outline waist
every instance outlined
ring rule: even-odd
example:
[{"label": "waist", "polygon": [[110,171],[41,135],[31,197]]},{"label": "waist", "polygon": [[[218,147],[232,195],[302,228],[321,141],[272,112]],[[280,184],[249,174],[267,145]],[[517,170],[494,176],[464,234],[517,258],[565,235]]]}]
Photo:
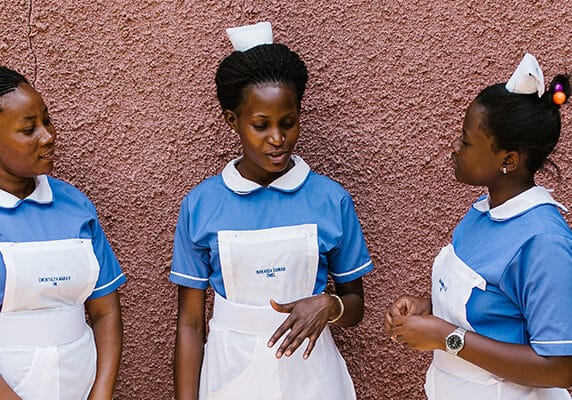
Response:
[{"label": "waist", "polygon": [[10,313],[0,314],[0,346],[48,347],[61,345],[69,343],[79,339],[84,333],[87,326],[83,304],[77,306],[47,310],[25,311]]},{"label": "waist", "polygon": [[289,314],[276,312],[270,305],[266,306],[254,306],[241,304],[230,301],[215,293],[214,305],[212,321],[222,327],[234,331],[243,333],[256,335],[273,333],[288,316]]}]

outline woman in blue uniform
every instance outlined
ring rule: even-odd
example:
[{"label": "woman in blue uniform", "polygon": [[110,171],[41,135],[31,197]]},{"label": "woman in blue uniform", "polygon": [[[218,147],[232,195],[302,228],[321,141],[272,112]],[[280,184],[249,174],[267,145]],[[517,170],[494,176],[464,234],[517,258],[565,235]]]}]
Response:
[{"label": "woman in blue uniform", "polygon": [[[41,96],[22,75],[5,67],[0,67],[0,342],[0,399],[45,400],[111,399],[119,366],[122,338],[122,325],[117,287],[124,282],[125,278],[100,226],[94,206],[79,190],[68,184],[46,175],[52,171],[55,157],[56,132]],[[86,324],[85,309],[89,315],[91,327]]]},{"label": "woman in blue uniform", "polygon": [[[228,399],[236,400],[311,399],[322,398],[348,400],[355,398],[355,391],[344,361],[333,341],[328,325],[351,326],[359,323],[363,315],[363,294],[361,278],[373,268],[350,195],[338,184],[326,177],[314,173],[304,161],[293,153],[300,131],[300,109],[307,78],[306,67],[297,54],[280,44],[273,44],[270,23],[260,24],[227,30],[236,50],[220,64],[216,75],[217,93],[226,123],[241,139],[243,156],[229,162],[220,175],[209,178],[192,190],[183,200],[175,237],[173,261],[170,280],[179,285],[179,303],[175,361],[175,387],[177,399]],[[208,340],[205,349],[205,290],[210,286],[215,290],[213,317],[209,323]],[[324,294],[329,276],[334,280],[336,294]]]},{"label": "woman in blue uniform", "polygon": [[427,373],[425,389],[429,399],[453,399],[554,400],[571,398],[565,388],[572,385],[572,233],[559,211],[566,209],[553,199],[548,190],[535,184],[534,175],[543,166],[559,139],[561,122],[559,108],[571,94],[568,76],[556,75],[546,92],[542,72],[535,58],[527,53],[507,83],[493,85],[484,89],[469,106],[464,120],[462,136],[452,144],[456,180],[470,185],[488,187],[488,194],[476,201],[454,231],[451,244],[442,249],[433,264],[431,299],[402,296],[394,302],[386,315],[385,328],[394,341],[418,350],[434,350],[433,361]]}]

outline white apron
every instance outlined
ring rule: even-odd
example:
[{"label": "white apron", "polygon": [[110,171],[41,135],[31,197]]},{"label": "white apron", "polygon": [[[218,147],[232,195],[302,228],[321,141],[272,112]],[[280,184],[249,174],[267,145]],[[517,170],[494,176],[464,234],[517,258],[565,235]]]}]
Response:
[{"label": "white apron", "polygon": [[95,379],[96,365],[96,352],[93,334],[85,319],[84,302],[95,286],[99,272],[99,264],[93,252],[91,241],[84,239],[67,239],[63,240],[36,242],[0,243],[0,251],[6,267],[6,281],[4,298],[0,315],[0,374],[12,389],[24,400],[75,400],[86,399]]},{"label": "white apron", "polygon": [[288,315],[274,311],[269,304],[271,297],[279,302],[289,302],[312,295],[318,267],[318,242],[316,225],[300,225],[252,231],[220,231],[218,237],[222,271],[227,298],[215,295],[213,317],[209,323],[209,332],[201,374],[199,399],[204,400],[295,400],[314,399],[351,400],[356,398],[353,384],[345,363],[334,342],[328,326],[323,330],[309,358],[305,361],[302,356],[307,344],[307,339],[291,357],[274,358],[282,338],[272,348],[268,348],[267,343],[270,337]]},{"label": "white apron", "polygon": [[[570,396],[565,389],[553,388],[548,389],[527,387],[508,382],[461,358],[440,350],[435,350],[433,360],[426,374],[425,390],[429,400],[569,400]],[[466,312],[466,306],[473,288],[486,289],[486,281],[478,274],[457,257],[451,244],[443,248],[434,261],[432,276],[432,296],[433,314],[467,330],[474,331],[467,319]]]}]

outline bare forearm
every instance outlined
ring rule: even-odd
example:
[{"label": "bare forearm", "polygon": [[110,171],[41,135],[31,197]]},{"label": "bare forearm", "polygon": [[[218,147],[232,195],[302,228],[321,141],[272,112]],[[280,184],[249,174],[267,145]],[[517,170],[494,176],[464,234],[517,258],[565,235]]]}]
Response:
[{"label": "bare forearm", "polygon": [[531,346],[505,343],[493,340],[468,331],[465,338],[465,346],[459,355],[463,358],[498,376],[515,383],[527,386],[540,387],[567,387],[572,386],[572,357],[545,357],[537,355]]},{"label": "bare forearm", "polygon": [[106,317],[98,320],[93,326],[97,350],[97,368],[96,379],[90,394],[89,400],[101,399],[110,400],[112,398],[120,363],[122,344],[122,326],[121,319],[116,317]]},{"label": "bare forearm", "polygon": [[118,292],[114,292],[101,298],[89,301],[86,304],[87,310],[90,317],[94,334],[97,353],[97,363],[96,378],[88,399],[91,400],[110,400],[112,399],[119,367],[122,349],[122,340],[123,330]]},{"label": "bare forearm", "polygon": [[174,370],[175,396],[177,400],[196,400],[198,397],[199,381],[202,362],[204,343],[204,332],[193,330],[190,326],[183,327],[179,326],[177,330],[175,349],[175,365]]},{"label": "bare forearm", "polygon": [[0,377],[0,399],[7,400],[21,400],[21,399],[8,385],[5,381],[1,375]]},{"label": "bare forearm", "polygon": [[[336,292],[343,302],[343,314],[335,323],[335,325],[345,327],[355,326],[362,321],[364,313],[364,309],[363,288],[361,279],[356,280],[348,283],[336,285]],[[334,319],[339,313],[340,309],[339,304],[336,304],[334,308],[334,314],[329,317],[330,320],[333,315]]]}]

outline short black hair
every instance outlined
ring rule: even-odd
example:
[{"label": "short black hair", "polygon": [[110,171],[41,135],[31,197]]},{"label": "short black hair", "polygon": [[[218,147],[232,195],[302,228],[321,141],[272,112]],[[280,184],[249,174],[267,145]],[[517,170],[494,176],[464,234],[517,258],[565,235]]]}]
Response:
[{"label": "short black hair", "polygon": [[291,87],[297,95],[298,108],[300,106],[308,78],[307,68],[298,55],[283,44],[263,44],[243,52],[235,51],[225,58],[220,64],[217,70],[215,79],[217,90],[217,96],[223,111],[229,110],[237,113],[244,96],[245,89],[255,85],[269,83],[282,83]]},{"label": "short black hair", "polygon": [[475,99],[475,103],[484,107],[485,113],[482,129],[493,137],[496,148],[509,151],[519,151],[526,154],[526,167],[532,175],[545,165],[550,154],[558,142],[561,129],[560,106],[552,101],[552,97],[557,84],[561,84],[567,100],[570,94],[570,85],[568,75],[557,75],[552,81],[548,90],[539,98],[537,93],[531,94],[517,94],[509,92],[503,83],[492,85],[482,90]]},{"label": "short black hair", "polygon": [[21,83],[28,83],[27,79],[19,73],[5,66],[0,66],[0,97],[10,92],[15,90]]}]

